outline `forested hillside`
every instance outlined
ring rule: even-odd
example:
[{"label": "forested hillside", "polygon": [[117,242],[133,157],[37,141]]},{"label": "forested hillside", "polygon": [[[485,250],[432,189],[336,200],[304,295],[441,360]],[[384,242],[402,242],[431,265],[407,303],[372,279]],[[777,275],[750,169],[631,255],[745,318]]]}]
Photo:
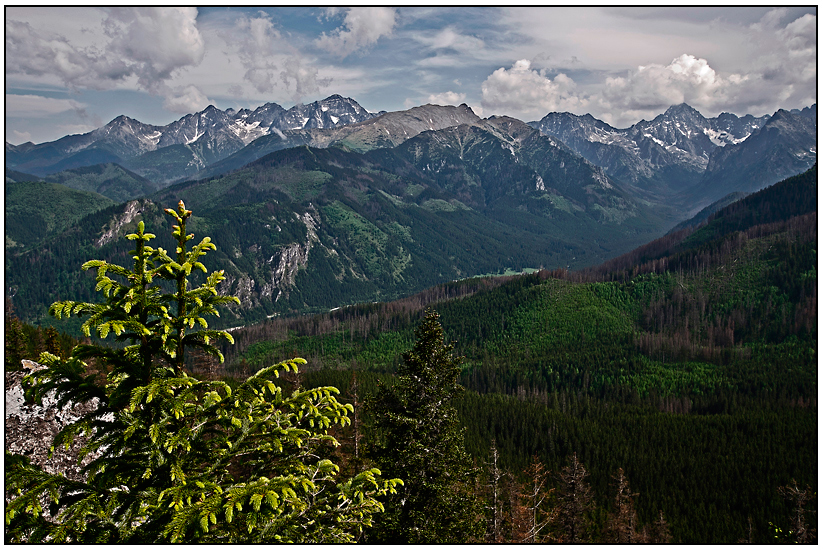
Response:
[{"label": "forested hillside", "polygon": [[[600,266],[577,272],[559,269],[523,275],[460,279],[396,301],[348,306],[321,315],[281,317],[230,332],[235,343],[220,343],[225,364],[203,354],[190,354],[185,367],[199,377],[225,380],[233,387],[260,369],[294,357],[305,357],[306,366],[277,383],[288,389],[339,387],[341,403],[351,405],[352,421],[330,429],[341,445],[332,455],[346,476],[376,465],[406,483],[362,534],[363,542],[592,542],[760,543],[816,540],[817,435],[816,172],[815,168],[720,209],[701,225],[680,230]],[[7,311],[6,356],[15,361],[43,350],[66,351],[68,337],[22,325]],[[143,218],[162,225],[147,202]],[[429,353],[437,361],[420,362]]]},{"label": "forested hillside", "polygon": [[15,255],[22,249],[32,247],[48,237],[58,234],[86,216],[114,204],[114,201],[94,191],[73,189],[57,183],[33,180],[7,181],[5,187],[5,248],[7,255]]},{"label": "forested hillside", "polygon": [[[89,295],[78,267],[89,257],[114,260],[129,251],[122,237],[144,219],[164,238],[162,208],[182,199],[196,211],[190,226],[195,233],[212,235],[218,249],[213,265],[226,271],[228,279],[221,291],[239,296],[241,303],[226,310],[217,322],[229,327],[258,322],[277,314],[316,312],[351,303],[394,299],[443,282],[475,275],[545,267],[593,265],[659,235],[664,219],[611,185],[602,173],[556,141],[517,121],[500,120],[484,129],[462,126],[450,131],[428,132],[407,141],[408,147],[353,153],[336,148],[318,149],[303,147],[275,152],[235,172],[208,179],[177,184],[152,196],[101,210],[71,223],[25,251],[12,250],[6,255],[7,287],[19,316],[31,323],[47,322],[47,305],[77,289]],[[439,154],[433,169],[418,153],[422,149]],[[451,153],[460,142],[466,153]]]},{"label": "forested hillside", "polygon": [[746,539],[750,517],[755,541],[773,541],[768,522],[786,528],[791,511],[776,490],[792,481],[817,487],[816,238],[816,169],[720,209],[704,226],[669,236],[625,257],[584,272],[555,271],[514,277],[454,282],[398,302],[344,308],[323,316],[278,319],[234,332],[238,345],[228,349],[227,373],[247,372],[281,358],[299,354],[310,361],[302,383],[334,383],[346,394],[355,373],[360,396],[397,369],[401,353],[414,343],[413,329],[426,305],[439,311],[445,333],[464,359],[460,381],[468,391],[455,401],[465,427],[466,448],[483,469],[495,444],[499,465],[520,480],[535,457],[556,474],[573,452],[590,471],[596,505],[591,520],[602,529],[613,498],[612,477],[620,467],[631,483],[640,524],[652,525],[663,509],[674,541],[686,543],[731,542]]}]

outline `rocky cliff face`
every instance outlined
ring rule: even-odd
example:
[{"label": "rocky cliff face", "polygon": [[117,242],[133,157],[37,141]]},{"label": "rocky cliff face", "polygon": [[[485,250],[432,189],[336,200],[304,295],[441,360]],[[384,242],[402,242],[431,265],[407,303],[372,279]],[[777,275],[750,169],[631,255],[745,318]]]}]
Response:
[{"label": "rocky cliff face", "polygon": [[118,237],[122,228],[136,219],[141,213],[145,205],[148,201],[133,200],[126,203],[125,207],[122,213],[113,217],[105,227],[102,234],[94,243],[96,248],[100,248]]},{"label": "rocky cliff face", "polygon": [[32,361],[23,360],[23,370],[5,372],[5,450],[12,453],[27,456],[33,464],[52,474],[60,473],[71,479],[82,480],[81,468],[92,460],[93,455],[86,456],[78,465],[78,452],[84,441],[77,439],[73,446],[67,450],[62,446],[55,448],[53,455],[49,457],[49,451],[54,437],[68,424],[94,408],[96,403],[69,405],[59,408],[53,393],[44,397],[41,405],[25,403],[22,377],[46,367]]}]

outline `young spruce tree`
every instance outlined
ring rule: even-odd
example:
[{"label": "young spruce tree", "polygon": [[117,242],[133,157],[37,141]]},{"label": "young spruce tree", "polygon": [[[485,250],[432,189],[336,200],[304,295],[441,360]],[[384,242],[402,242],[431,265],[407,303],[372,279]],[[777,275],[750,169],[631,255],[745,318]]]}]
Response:
[{"label": "young spruce tree", "polygon": [[[209,329],[205,316],[217,314],[217,305],[238,301],[234,297],[220,296],[216,287],[224,278],[223,272],[208,273],[200,258],[215,247],[208,237],[189,250],[186,223],[191,214],[181,201],[177,210],[166,210],[176,221],[173,234],[177,242],[174,256],[146,244],[155,236],[145,232],[142,220],[129,239],[135,241],[132,270],[98,260],[85,263],[83,269],[97,268],[97,289],[105,294],[104,303],[56,302],[50,309],[55,316],[87,315],[83,329],[88,336],[93,329],[101,339],[113,334],[124,346],[79,345],[66,360],[46,352],[40,360],[48,368],[29,374],[30,396],[37,400],[54,389],[61,404],[96,403],[92,411],[67,426],[53,442],[69,446],[77,436],[82,443],[80,458],[87,457],[80,480],[45,472],[21,456],[6,455],[5,482],[11,501],[6,504],[6,542],[135,543],[192,542],[222,543],[301,542],[354,542],[383,506],[377,498],[393,491],[399,480],[379,481],[379,469],[367,470],[350,479],[338,480],[338,467],[323,456],[337,441],[326,432],[332,424],[346,424],[351,407],[337,402],[333,386],[296,391],[287,396],[275,382],[281,371],[294,371],[306,361],[298,358],[262,369],[233,390],[223,381],[201,381],[184,372],[186,349],[194,347],[223,361],[213,342],[220,338],[232,341],[230,333]],[[103,361],[108,367],[106,386],[95,384],[95,375],[87,376],[83,360]],[[205,282],[196,288],[188,288],[193,269],[206,273]]]},{"label": "young spruce tree", "polygon": [[389,476],[402,476],[406,483],[386,503],[386,513],[375,519],[375,526],[368,534],[368,542],[409,543],[456,543],[481,540],[485,530],[479,502],[473,493],[476,473],[463,446],[463,434],[454,408],[450,404],[451,399],[462,389],[458,383],[462,358],[452,355],[452,346],[444,344],[444,335],[437,312],[428,310],[422,323],[416,330],[417,341],[412,350],[405,353],[394,385],[380,388],[378,395],[369,401],[369,408],[373,413],[377,440],[372,444],[371,457]]}]

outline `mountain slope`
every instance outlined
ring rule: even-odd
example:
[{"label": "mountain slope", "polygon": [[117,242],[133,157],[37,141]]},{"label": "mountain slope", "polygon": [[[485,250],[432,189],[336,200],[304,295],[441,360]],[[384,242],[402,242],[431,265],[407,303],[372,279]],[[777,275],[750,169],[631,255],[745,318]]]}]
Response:
[{"label": "mountain slope", "polygon": [[[747,525],[767,525],[776,517],[789,518],[791,505],[778,498],[777,488],[793,478],[813,487],[817,478],[816,174],[815,170],[782,182],[722,209],[701,230],[668,237],[677,248],[646,258],[635,250],[616,275],[609,264],[585,273],[543,272],[504,279],[454,281],[397,302],[356,305],[322,315],[279,318],[233,332],[237,342],[225,372],[241,375],[295,354],[309,359],[310,368],[301,381],[308,386],[333,384],[352,399],[355,379],[359,396],[380,391],[375,376],[388,385],[402,353],[414,344],[414,329],[427,306],[436,309],[449,342],[464,359],[460,408],[467,449],[480,464],[497,448],[500,467],[520,473],[537,459],[556,472],[573,452],[584,462],[600,502],[613,502],[614,472],[621,467],[631,478],[639,521],[648,524],[664,513],[676,543],[733,543],[745,536]],[[765,542],[774,535],[769,530],[760,540]]]},{"label": "mountain slope", "polygon": [[703,223],[713,214],[719,210],[747,196],[747,193],[739,192],[733,192],[704,208],[691,218],[680,223],[671,229],[668,233],[672,233],[688,227],[695,227]]},{"label": "mountain slope", "polygon": [[791,219],[811,215],[817,211],[817,168],[816,163],[811,169],[753,193],[722,208],[708,216],[704,223],[696,226],[690,226],[655,240],[621,256],[611,259],[599,266],[584,270],[587,274],[599,277],[626,278],[633,268],[640,265],[645,270],[656,270],[671,262],[672,258],[688,249],[706,245],[714,241],[747,231],[757,226],[765,227]]},{"label": "mountain slope", "polygon": [[97,193],[73,189],[60,184],[42,181],[31,181],[11,182],[7,181],[5,187],[5,248],[7,256],[15,254],[21,249],[29,248],[51,235],[57,234],[69,227],[89,214],[114,204],[114,200]]},{"label": "mountain slope", "polygon": [[[218,247],[214,267],[227,270],[226,291],[240,296],[242,303],[223,323],[251,322],[275,313],[317,311],[349,303],[398,297],[443,281],[510,269],[592,265],[657,236],[665,224],[644,206],[632,201],[598,169],[558,142],[513,119],[497,118],[477,123],[421,132],[397,148],[380,148],[361,154],[334,147],[323,149],[300,147],[274,152],[234,172],[208,179],[179,183],[157,193],[148,201],[136,201],[109,211],[106,218],[91,217],[24,258],[7,257],[8,272],[16,273],[18,265],[55,261],[54,250],[70,250],[49,270],[68,274],[66,282],[40,281],[36,292],[25,279],[19,279],[18,310],[35,318],[41,314],[48,298],[61,292],[60,284],[80,285],[70,264],[81,251],[107,256],[122,253],[113,242],[139,219],[181,200],[196,213],[191,226],[195,234],[210,235]],[[162,234],[164,226],[150,225],[152,233]],[[151,214],[152,224],[162,223],[161,216]]]},{"label": "mountain slope", "polygon": [[156,187],[148,180],[116,164],[98,164],[96,165],[68,170],[45,176],[44,180],[80,190],[94,192],[107,197],[116,202],[122,202],[133,198],[147,196],[156,191]]},{"label": "mountain slope", "polygon": [[687,192],[687,196],[698,202],[713,201],[733,191],[752,192],[790,176],[805,171],[816,162],[817,129],[815,119],[779,109],[762,127],[743,142],[729,145],[713,152],[699,185]]}]

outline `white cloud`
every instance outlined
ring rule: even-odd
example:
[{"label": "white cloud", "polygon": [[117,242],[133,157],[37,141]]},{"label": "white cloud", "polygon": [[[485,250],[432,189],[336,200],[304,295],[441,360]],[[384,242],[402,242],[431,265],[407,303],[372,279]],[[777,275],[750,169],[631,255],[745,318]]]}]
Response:
[{"label": "white cloud", "polygon": [[807,91],[816,86],[817,76],[817,26],[816,15],[807,14],[796,19],[775,33],[777,43],[773,48],[763,65],[763,75],[772,79],[782,80],[786,86],[799,86]]},{"label": "white cloud", "polygon": [[683,54],[666,65],[652,64],[640,67],[625,77],[607,78],[599,98],[606,107],[613,110],[657,110],[685,102],[698,109],[713,108],[717,105],[725,103],[731,89],[746,79],[738,75],[732,75],[726,79],[721,78],[705,59],[699,59],[691,55]]},{"label": "white cloud", "polygon": [[[166,7],[115,7],[99,12],[103,33],[96,37],[96,43],[80,46],[61,34],[37,29],[28,22],[6,18],[6,73],[55,79],[73,90],[88,89],[105,90],[134,83],[141,89],[164,97],[169,105],[178,105],[179,95],[166,83],[182,70],[201,63],[205,52],[205,43],[196,25],[197,9]],[[85,43],[93,40],[87,37]]]},{"label": "white cloud", "polygon": [[204,40],[199,31],[196,24],[197,9],[189,7],[137,7],[121,8],[109,8],[108,16],[103,23],[104,28],[111,41],[107,49],[107,56],[122,58],[130,72],[137,76],[140,87],[152,92],[163,82],[169,79],[175,71],[200,63],[204,57],[205,49]]},{"label": "white cloud", "polygon": [[265,16],[254,18],[242,17],[237,20],[233,29],[229,32],[222,33],[224,39],[237,55],[245,71],[243,78],[247,81],[260,93],[270,93],[274,90],[277,67],[273,60],[275,41],[280,38],[279,32],[275,29],[270,18]]},{"label": "white cloud", "polygon": [[196,86],[190,85],[189,86],[172,88],[163,91],[164,101],[163,106],[165,110],[175,113],[184,114],[200,111],[209,105],[209,100]]},{"label": "white cloud", "polygon": [[816,101],[817,61],[816,36],[816,17],[809,13],[783,24],[788,12],[782,8],[768,11],[758,22],[747,26],[745,38],[751,57],[739,72],[721,72],[714,69],[707,59],[684,53],[666,65],[654,64],[639,67],[623,77],[607,78],[604,84],[593,95],[597,108],[605,121],[619,125],[628,125],[642,118],[651,119],[671,105],[685,102],[701,111],[705,116],[714,116],[722,111],[757,114],[771,113],[780,108],[804,107]]},{"label": "white cloud", "polygon": [[10,142],[14,144],[19,144],[31,141],[32,137],[31,133],[27,131],[22,132],[17,130],[13,130],[10,137],[7,135],[6,139]]},{"label": "white cloud", "polygon": [[12,117],[24,117],[39,118],[69,111],[83,111],[87,106],[74,100],[64,99],[57,99],[34,95],[30,95],[6,94],[5,98],[6,106],[6,115]]},{"label": "white cloud", "polygon": [[102,55],[76,48],[64,37],[56,34],[41,35],[29,23],[7,19],[5,23],[6,37],[5,44],[6,74],[23,74],[33,76],[54,76],[73,89],[80,85],[99,89],[110,87],[110,78],[95,78],[95,71],[103,64]]},{"label": "white cloud", "polygon": [[315,93],[319,91],[321,87],[326,89],[331,83],[333,78],[328,78],[318,79],[318,70],[315,68],[304,63],[301,57],[294,56],[287,59],[284,63],[284,68],[280,75],[281,80],[290,91],[293,100],[299,101],[304,97]]},{"label": "white cloud", "polygon": [[722,111],[762,115],[783,108],[803,107],[817,101],[817,14],[805,8],[771,8],[759,6],[747,8],[734,7],[716,8],[514,8],[502,10],[501,23],[528,38],[509,59],[530,58],[532,70],[546,65],[537,65],[541,52],[547,52],[552,60],[576,58],[578,62],[572,71],[570,62],[554,62],[551,74],[564,73],[575,79],[577,98],[588,100],[577,113],[590,113],[613,124],[630,125],[642,118],[652,118],[673,104],[685,101],[707,116],[714,116]]},{"label": "white cloud", "polygon": [[523,59],[514,63],[510,69],[500,68],[493,72],[481,85],[482,97],[481,103],[484,111],[499,114],[505,114],[525,120],[540,118],[550,111],[577,111],[586,106],[588,99],[578,96],[574,81],[563,73],[558,74],[552,79],[546,76],[543,71],[532,70],[530,61]]},{"label": "white cloud", "polygon": [[458,105],[465,102],[466,97],[466,93],[458,93],[451,91],[442,93],[429,95],[427,102],[438,105]]},{"label": "white cloud", "polygon": [[484,41],[473,36],[461,34],[452,27],[447,27],[432,34],[424,34],[417,37],[417,40],[432,50],[440,50],[449,49],[462,53],[474,54],[486,47]]},{"label": "white cloud", "polygon": [[461,33],[453,27],[449,26],[435,31],[410,33],[410,38],[424,46],[421,51],[426,52],[427,57],[422,57],[414,63],[420,67],[429,68],[465,67],[482,59],[484,64],[488,53],[485,48],[485,42],[481,39],[471,35]]},{"label": "white cloud", "polygon": [[[324,33],[314,42],[318,47],[331,53],[345,57],[361,49],[366,48],[376,43],[381,37],[391,35],[395,26],[397,14],[395,8],[383,7],[356,7],[347,9],[343,24],[328,35]],[[331,7],[327,12],[330,17],[336,15],[340,10]]]},{"label": "white cloud", "polygon": [[285,90],[294,101],[298,102],[304,97],[318,92],[320,88],[328,86],[331,82],[331,78],[318,78],[318,69],[311,65],[304,57],[275,27],[269,16],[262,14],[257,17],[240,17],[231,29],[220,32],[230,51],[236,54],[245,70],[243,77],[260,94],[270,94]]}]

